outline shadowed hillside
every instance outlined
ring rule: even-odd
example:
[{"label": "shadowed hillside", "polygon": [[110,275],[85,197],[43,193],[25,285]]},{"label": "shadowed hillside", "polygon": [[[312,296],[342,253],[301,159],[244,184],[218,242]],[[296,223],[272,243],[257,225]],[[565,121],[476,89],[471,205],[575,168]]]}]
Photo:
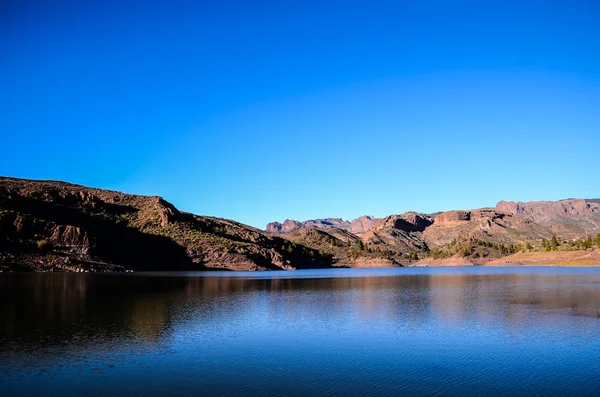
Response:
[{"label": "shadowed hillside", "polygon": [[221,269],[239,270],[292,269],[331,266],[332,258],[304,245],[294,244],[278,236],[270,236],[261,231],[230,220],[199,216],[178,211],[174,206],[161,198],[126,194],[53,181],[34,181],[0,177],[0,264],[5,268],[20,269],[82,271],[109,270],[188,270]]}]

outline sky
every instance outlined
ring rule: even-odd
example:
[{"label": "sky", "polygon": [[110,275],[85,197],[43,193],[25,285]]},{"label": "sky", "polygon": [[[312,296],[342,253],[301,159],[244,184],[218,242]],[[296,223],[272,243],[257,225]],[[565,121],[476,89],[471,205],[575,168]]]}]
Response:
[{"label": "sky", "polygon": [[379,217],[411,210],[425,212],[493,206],[500,200],[555,200],[572,197],[600,198],[600,4],[595,1],[310,1],[30,1],[7,1],[0,2],[0,175],[24,178],[57,180],[137,194],[160,195],[183,211],[232,219],[261,228],[271,221],[333,217],[352,219],[365,214]]}]

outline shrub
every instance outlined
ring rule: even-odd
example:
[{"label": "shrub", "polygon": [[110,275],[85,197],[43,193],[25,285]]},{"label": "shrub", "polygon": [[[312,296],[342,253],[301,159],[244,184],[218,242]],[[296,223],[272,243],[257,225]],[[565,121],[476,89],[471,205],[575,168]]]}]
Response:
[{"label": "shrub", "polygon": [[43,239],[36,242],[37,246],[37,247],[40,251],[45,252],[47,252],[51,250],[53,246],[53,244],[49,241],[45,239]]},{"label": "shrub", "polygon": [[365,250],[365,247],[362,241],[360,240],[358,240],[355,247],[357,249],[355,250],[361,251]]},{"label": "shrub", "polygon": [[553,251],[557,250],[557,248],[559,244],[556,234],[553,234],[551,240],[551,248]]}]

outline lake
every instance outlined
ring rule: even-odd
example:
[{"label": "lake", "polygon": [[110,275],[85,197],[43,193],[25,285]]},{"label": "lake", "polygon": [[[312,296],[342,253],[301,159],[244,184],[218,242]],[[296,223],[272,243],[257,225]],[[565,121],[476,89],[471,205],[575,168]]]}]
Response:
[{"label": "lake", "polygon": [[600,388],[600,268],[507,267],[503,268],[467,267],[457,268],[338,269],[282,272],[229,272],[100,274],[0,273],[0,380],[2,396],[81,396],[298,395],[485,395],[598,395]]}]

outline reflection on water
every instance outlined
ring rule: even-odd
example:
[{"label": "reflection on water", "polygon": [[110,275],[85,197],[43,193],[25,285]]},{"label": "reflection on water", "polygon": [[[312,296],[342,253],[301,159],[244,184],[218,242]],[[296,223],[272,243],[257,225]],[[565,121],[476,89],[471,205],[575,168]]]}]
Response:
[{"label": "reflection on water", "polygon": [[0,281],[0,379],[10,395],[83,393],[88,395],[169,394],[259,394],[354,393],[358,394],[439,393],[460,395],[464,388],[487,394],[593,394],[600,386],[597,377],[600,367],[600,271],[593,269],[518,268],[514,269],[459,268],[453,269],[312,270],[307,272],[244,274],[1,274]]}]

